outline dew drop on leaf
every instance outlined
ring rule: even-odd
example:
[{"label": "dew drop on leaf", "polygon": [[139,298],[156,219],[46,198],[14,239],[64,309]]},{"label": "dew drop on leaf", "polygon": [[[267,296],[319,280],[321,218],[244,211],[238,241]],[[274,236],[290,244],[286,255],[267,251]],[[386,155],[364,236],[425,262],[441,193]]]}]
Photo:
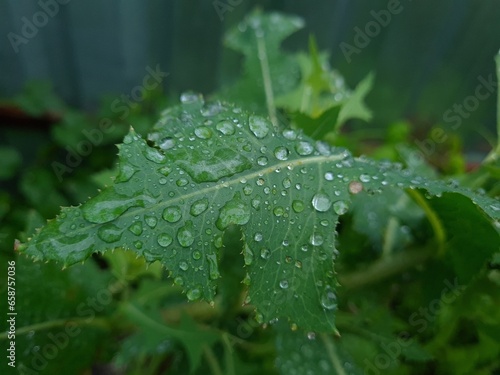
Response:
[{"label": "dew drop on leaf", "polygon": [[331,172],[326,172],[324,176],[325,180],[330,181],[332,181],[334,178],[334,174]]},{"label": "dew drop on leaf", "polygon": [[138,250],[142,249],[143,245],[143,242],[141,241],[136,241],[135,240],[134,245],[136,248],[136,249],[140,249]]},{"label": "dew drop on leaf", "polygon": [[168,207],[163,211],[162,218],[168,222],[173,223],[178,222],[181,218],[182,214],[181,213],[181,209],[177,206],[170,206],[172,207]]},{"label": "dew drop on leaf", "polygon": [[203,126],[196,128],[195,131],[194,130],[196,136],[201,139],[210,139],[212,136],[212,132],[208,127]]},{"label": "dew drop on leaf", "polygon": [[245,265],[248,266],[252,264],[253,262],[253,257],[254,257],[253,253],[250,248],[246,243],[243,250],[244,260]]},{"label": "dew drop on leaf", "polygon": [[267,119],[261,116],[255,115],[251,115],[249,118],[249,127],[251,131],[257,138],[261,139],[267,136],[269,132],[272,125],[270,123]]},{"label": "dew drop on leaf", "polygon": [[182,247],[188,247],[192,245],[195,239],[193,231],[193,225],[191,221],[187,221],[185,225],[180,228],[177,232],[177,239],[179,243]]},{"label": "dew drop on leaf", "polygon": [[338,201],[333,204],[333,208],[336,214],[341,215],[345,214],[348,210],[348,204],[344,201]]},{"label": "dew drop on leaf", "polygon": [[359,178],[361,182],[365,182],[365,183],[370,181],[370,176],[367,174],[361,174]]},{"label": "dew drop on leaf", "polygon": [[188,104],[188,103],[203,102],[203,97],[199,94],[194,93],[190,92],[186,92],[181,94],[180,99],[181,103]]},{"label": "dew drop on leaf", "polygon": [[187,294],[186,294],[189,301],[191,301],[198,300],[201,296],[201,290],[198,288],[195,288],[188,290]]},{"label": "dew drop on leaf", "polygon": [[198,216],[207,210],[208,206],[208,199],[206,198],[204,198],[197,201],[192,204],[190,210],[190,214],[196,217],[197,216]]},{"label": "dew drop on leaf", "polygon": [[270,250],[266,248],[262,248],[260,254],[261,258],[266,260],[270,258],[271,254]]},{"label": "dew drop on leaf", "polygon": [[207,261],[209,265],[209,276],[211,280],[215,280],[221,277],[218,269],[217,259],[216,254],[207,254],[206,257]]},{"label": "dew drop on leaf", "polygon": [[254,239],[257,243],[258,242],[262,241],[263,237],[262,233],[258,232],[256,234],[255,232]]},{"label": "dew drop on leaf", "polygon": [[128,227],[128,230],[132,233],[137,236],[141,235],[143,231],[142,223],[139,221],[137,221]]},{"label": "dew drop on leaf", "polygon": [[186,271],[189,267],[187,262],[183,261],[182,260],[179,264],[179,268],[184,271]]},{"label": "dew drop on leaf", "polygon": [[175,144],[175,142],[173,138],[171,137],[166,137],[158,141],[158,144],[159,148],[163,150],[167,150],[173,148]]},{"label": "dew drop on leaf", "polygon": [[216,124],[216,130],[217,130],[224,135],[232,135],[235,133],[235,129],[233,124],[228,120],[223,120]]},{"label": "dew drop on leaf", "polygon": [[188,184],[188,180],[185,178],[181,178],[176,181],[176,185],[180,187],[184,186]]},{"label": "dew drop on leaf", "polygon": [[289,150],[285,147],[283,146],[279,146],[274,150],[274,154],[277,159],[280,160],[284,161],[288,159],[289,154]]},{"label": "dew drop on leaf", "polygon": [[147,225],[151,228],[155,228],[157,224],[157,220],[156,217],[148,215],[145,215],[145,221]]},{"label": "dew drop on leaf", "polygon": [[156,148],[147,147],[144,152],[146,159],[159,164],[164,163],[166,160],[166,156],[162,154],[159,150],[155,149]]},{"label": "dew drop on leaf", "polygon": [[297,213],[299,213],[303,211],[305,207],[304,203],[302,201],[298,200],[294,200],[292,203],[292,209]]},{"label": "dew drop on leaf", "polygon": [[248,204],[244,203],[238,195],[231,200],[226,203],[220,210],[219,217],[216,222],[217,229],[223,230],[227,228],[230,224],[239,225],[244,225],[249,221],[250,217],[250,209]]},{"label": "dew drop on leaf", "polygon": [[115,180],[115,182],[125,182],[129,180],[134,175],[137,170],[131,165],[127,163],[123,162],[120,162],[119,169],[119,173]]},{"label": "dew drop on leaf", "polygon": [[257,165],[264,166],[268,164],[268,158],[264,156],[261,156],[257,158],[257,162],[259,164]]},{"label": "dew drop on leaf", "polygon": [[192,256],[194,260],[198,260],[201,259],[202,254],[201,253],[201,252],[197,250],[193,252]]},{"label": "dew drop on leaf", "polygon": [[179,286],[183,286],[184,285],[184,281],[182,277],[178,276],[174,278],[174,284]]},{"label": "dew drop on leaf", "polygon": [[285,211],[283,207],[278,206],[273,209],[273,213],[276,217],[280,217],[284,215]]},{"label": "dew drop on leaf", "polygon": [[324,309],[329,310],[335,310],[337,307],[337,299],[335,294],[333,290],[330,286],[327,285],[324,289],[322,294],[321,297],[321,304]]},{"label": "dew drop on leaf", "polygon": [[162,233],[158,236],[157,240],[158,244],[163,247],[168,247],[173,241],[172,237],[168,234],[166,233]]},{"label": "dew drop on leaf", "polygon": [[279,284],[280,286],[280,288],[285,289],[287,289],[289,285],[288,281],[286,280],[281,280]]},{"label": "dew drop on leaf", "polygon": [[318,233],[313,233],[310,237],[310,244],[314,246],[320,246],[322,245],[324,241],[322,235],[321,235]]},{"label": "dew drop on leaf", "polygon": [[97,234],[99,238],[105,242],[110,243],[112,243],[120,240],[122,235],[122,232],[120,228],[115,225],[110,223],[111,224],[107,224],[100,227]]},{"label": "dew drop on leaf", "polygon": [[312,199],[312,204],[315,209],[319,212],[325,212],[329,210],[332,204],[329,197],[324,193],[322,192],[318,192],[320,193],[315,194]]},{"label": "dew drop on leaf", "polygon": [[295,148],[298,154],[302,156],[306,156],[312,154],[314,150],[313,146],[308,142],[304,141],[299,141],[295,147]]}]

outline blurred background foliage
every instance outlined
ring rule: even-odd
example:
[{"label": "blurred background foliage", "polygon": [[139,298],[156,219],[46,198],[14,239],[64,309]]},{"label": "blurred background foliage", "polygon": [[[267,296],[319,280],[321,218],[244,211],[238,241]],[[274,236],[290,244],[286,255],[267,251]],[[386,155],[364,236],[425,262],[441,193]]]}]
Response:
[{"label": "blurred background foliage", "polygon": [[[7,36],[0,40],[0,97],[10,97],[20,93],[28,81],[45,80],[52,83],[57,94],[68,104],[88,110],[95,110],[104,94],[127,93],[142,80],[146,66],[159,66],[170,75],[163,83],[166,92],[177,94],[187,89],[207,94],[232,81],[239,74],[241,55],[223,47],[222,38],[225,31],[256,6],[298,15],[304,18],[306,27],[288,39],[284,48],[293,51],[305,49],[310,33],[315,35],[320,50],[330,51],[330,64],[344,76],[349,87],[353,87],[372,70],[376,75],[375,84],[367,99],[368,107],[377,109],[369,129],[382,129],[396,120],[407,119],[424,135],[432,126],[442,122],[445,111],[474,93],[480,76],[485,78],[494,73],[494,57],[500,45],[500,3],[495,0],[461,0],[423,1],[401,0],[402,12],[393,15],[389,24],[359,53],[353,54],[349,64],[339,47],[342,42],[353,44],[357,26],[361,29],[373,19],[372,10],[387,9],[387,1],[320,0],[312,2],[288,0],[221,0],[123,1],[73,0],[59,7],[59,12],[15,53]],[[489,138],[493,137],[495,118],[495,97],[491,94],[463,123],[456,131],[467,137],[467,148],[487,152]],[[20,35],[24,17],[30,19],[40,8],[38,2],[0,1],[0,33],[6,36],[10,31]]]}]

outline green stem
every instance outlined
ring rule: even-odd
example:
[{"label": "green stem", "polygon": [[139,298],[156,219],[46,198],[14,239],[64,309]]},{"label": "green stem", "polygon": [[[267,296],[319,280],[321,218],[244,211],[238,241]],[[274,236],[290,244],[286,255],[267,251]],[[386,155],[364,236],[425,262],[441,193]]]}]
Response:
[{"label": "green stem", "polygon": [[412,189],[407,189],[406,191],[409,196],[423,209],[433,229],[438,245],[438,255],[443,256],[445,249],[446,237],[446,233],[441,221],[435,212],[424,197],[416,190]]},{"label": "green stem", "polygon": [[496,72],[497,80],[497,143],[496,148],[493,149],[484,160],[485,163],[493,162],[497,160],[500,156],[500,91],[498,88],[498,82],[500,82],[500,50],[495,57]]},{"label": "green stem", "polygon": [[[70,322],[78,325],[97,326],[95,327],[107,328],[109,327],[109,323],[107,319],[103,318],[95,318],[87,322],[88,318],[73,318],[54,320],[30,325],[20,328],[16,329],[16,335],[18,336],[26,334],[32,331],[38,332],[39,331],[46,330],[58,327],[61,327]],[[8,332],[4,332],[0,334],[0,340],[5,340],[8,336]]]},{"label": "green stem", "polygon": [[225,365],[226,375],[235,375],[235,368],[234,361],[233,348],[230,341],[229,336],[227,333],[223,333],[222,336],[222,341],[225,351]]},{"label": "green stem", "polygon": [[346,375],[346,373],[341,363],[335,350],[334,344],[331,341],[330,337],[324,334],[321,334],[321,338],[325,345],[327,352],[329,358],[335,370],[335,374],[342,375]]},{"label": "green stem", "polygon": [[354,289],[366,286],[380,281],[386,278],[396,275],[421,263],[422,263],[431,257],[431,251],[419,249],[417,250],[411,250],[395,254],[389,257],[385,257],[371,264],[368,268],[345,275],[339,275],[339,281],[343,288],[344,289]]},{"label": "green stem", "polygon": [[222,371],[215,355],[212,349],[208,346],[204,346],[203,352],[206,359],[210,368],[211,373],[215,375],[224,375]]},{"label": "green stem", "polygon": [[279,129],[278,123],[275,104],[270,71],[269,68],[269,63],[266,50],[264,36],[260,33],[256,33],[258,52],[258,57],[260,62],[266,99],[266,103],[270,119],[276,129]]}]

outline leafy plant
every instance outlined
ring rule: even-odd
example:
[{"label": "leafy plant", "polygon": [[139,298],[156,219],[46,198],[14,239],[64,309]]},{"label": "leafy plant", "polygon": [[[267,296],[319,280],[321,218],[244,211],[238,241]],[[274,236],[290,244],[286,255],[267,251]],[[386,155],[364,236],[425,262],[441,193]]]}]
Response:
[{"label": "leafy plant", "polygon": [[[129,373],[201,373],[202,360],[213,374],[258,373],[313,374],[384,372],[398,374],[421,373],[435,369],[436,373],[464,373],[457,358],[470,345],[478,354],[465,368],[480,374],[500,370],[498,341],[498,274],[500,202],[486,193],[494,161],[481,169],[483,191],[475,191],[452,180],[437,179],[433,170],[411,148],[399,146],[394,152],[400,162],[356,157],[344,148],[333,145],[348,118],[370,119],[363,100],[372,82],[371,75],[352,92],[343,85],[340,75],[326,66],[326,55],[319,53],[312,39],[309,54],[290,54],[279,51],[281,40],[302,26],[296,17],[255,12],[227,34],[227,44],[246,55],[243,79],[207,101],[197,93],[181,94],[181,104],[167,108],[144,138],[132,127],[119,146],[115,180],[83,205],[62,208],[60,214],[16,247],[20,266],[36,270],[55,283],[53,289],[64,291],[57,280],[72,286],[80,294],[68,304],[77,317],[60,313],[56,320],[49,314],[26,320],[22,333],[53,328],[71,319],[94,339],[107,332],[123,338],[117,348],[105,340],[102,350],[114,352],[114,364]],[[93,318],[79,316],[79,307],[86,296],[99,293],[99,289],[110,298],[93,309]],[[72,266],[93,257],[106,266],[99,272],[89,260],[82,266]],[[51,261],[48,267],[30,263],[22,254],[40,261]],[[432,315],[421,313],[423,307],[436,305]],[[29,340],[27,352],[42,344]],[[55,273],[54,262],[68,269]],[[475,306],[466,300],[479,299]],[[21,363],[27,369],[34,363]]]}]

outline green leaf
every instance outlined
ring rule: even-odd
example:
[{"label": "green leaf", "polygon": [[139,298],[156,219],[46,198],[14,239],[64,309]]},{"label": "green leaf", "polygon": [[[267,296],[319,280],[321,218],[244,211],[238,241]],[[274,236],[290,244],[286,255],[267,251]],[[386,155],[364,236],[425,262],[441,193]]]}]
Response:
[{"label": "green leaf", "polygon": [[356,87],[352,94],[347,100],[340,111],[336,126],[338,126],[343,123],[348,119],[352,118],[356,118],[361,119],[365,121],[369,121],[372,116],[371,112],[364,103],[364,99],[373,86],[374,76],[373,74],[370,74],[362,80]]},{"label": "green leaf", "polygon": [[277,327],[278,331],[276,341],[277,355],[276,366],[281,374],[329,374],[346,375],[348,374],[359,375],[363,374],[341,343],[341,339],[335,339],[327,335],[317,335],[313,333],[306,333],[299,331],[295,332],[286,327]]},{"label": "green leaf", "polygon": [[[60,266],[53,263],[45,264],[35,263],[22,255],[15,259],[16,274],[15,278],[16,298],[16,365],[20,374],[77,374],[88,368],[97,358],[97,353],[106,341],[106,325],[102,319],[109,311],[112,304],[112,285],[109,276],[101,271],[91,262],[61,271]],[[6,352],[5,346],[11,341],[3,333],[0,337],[0,345],[2,352]],[[0,295],[3,303],[7,301],[7,288],[2,288]]]},{"label": "green leaf", "polygon": [[299,68],[296,60],[293,55],[283,53],[280,49],[280,45],[285,38],[303,27],[303,22],[301,18],[277,13],[269,13],[263,14],[258,9],[245,18],[242,22],[227,33],[225,40],[227,46],[244,54],[245,58],[242,78],[230,88],[222,91],[221,97],[230,98],[237,104],[242,104],[254,111],[269,114],[273,123],[277,125],[276,110],[274,101],[276,97],[287,93],[296,86],[299,76]]},{"label": "green leaf", "polygon": [[183,105],[167,110],[149,137],[152,147],[132,130],[120,147],[119,173],[114,184],[80,207],[64,208],[59,216],[40,231],[21,250],[37,259],[51,259],[70,264],[84,260],[92,253],[120,247],[133,251],[150,262],[158,260],[168,269],[175,282],[185,288],[189,300],[204,299],[212,302],[220,273],[218,260],[224,231],[231,225],[241,225],[244,242],[243,254],[247,275],[244,282],[249,285],[249,300],[258,309],[257,319],[262,322],[280,318],[288,319],[306,330],[333,331],[336,302],[335,289],[337,284],[333,267],[337,252],[335,248],[337,218],[348,210],[352,195],[363,190],[375,195],[388,187],[426,189],[429,195],[441,195],[445,192],[455,192],[474,200],[474,209],[488,221],[499,219],[498,201],[440,181],[430,181],[402,170],[389,163],[378,163],[362,158],[353,159],[347,151],[330,147],[292,130],[276,133],[270,121],[263,117],[249,114],[229,104],[216,102],[205,105],[200,96],[182,96]]}]

